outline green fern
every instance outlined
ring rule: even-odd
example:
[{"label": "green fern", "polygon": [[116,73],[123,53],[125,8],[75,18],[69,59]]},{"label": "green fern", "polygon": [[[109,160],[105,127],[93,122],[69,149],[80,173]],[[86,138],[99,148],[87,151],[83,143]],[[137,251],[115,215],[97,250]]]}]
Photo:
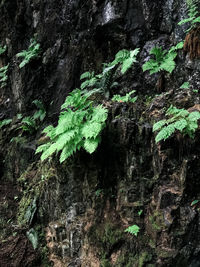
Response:
[{"label": "green fern", "polygon": [[40,100],[35,100],[31,103],[35,104],[35,106],[39,109],[34,113],[33,118],[35,120],[39,119],[41,122],[42,122],[46,116],[46,111],[43,104]]},{"label": "green fern", "polygon": [[2,46],[4,47],[0,46],[0,55],[1,55],[6,51],[7,47],[6,45]]},{"label": "green fern", "polygon": [[39,57],[40,49],[40,44],[37,43],[35,39],[31,39],[30,44],[28,48],[28,50],[24,50],[17,54],[16,56],[18,57],[22,57],[23,59],[24,60],[20,63],[19,67],[22,68],[32,60],[32,59],[37,58]]},{"label": "green fern", "polygon": [[94,103],[88,99],[88,95],[83,93],[81,90],[77,89],[72,91],[65,101],[61,108],[60,116],[59,117],[58,124],[55,128],[51,125],[45,128],[43,132],[47,135],[50,139],[48,143],[40,146],[37,148],[36,153],[42,152],[41,159],[42,161],[53,155],[55,153],[61,152],[60,157],[60,161],[61,163],[71,156],[78,150],[84,148],[87,152],[92,153],[95,151],[100,141],[100,134],[102,130],[105,126],[105,122],[107,118],[107,110],[100,105],[98,106],[94,106]]},{"label": "green fern", "polygon": [[[103,69],[102,73],[95,75],[95,73],[93,72],[86,72],[82,74],[80,78],[82,82],[80,87],[82,90],[91,91],[91,95],[93,93],[99,92],[102,93],[107,97],[105,98],[109,98],[109,90],[115,86],[119,84],[115,82],[114,81],[116,69],[120,69],[121,73],[124,74],[126,73],[128,69],[130,69],[132,65],[136,62],[136,58],[139,52],[139,51],[138,47],[134,50],[130,51],[123,49],[125,50],[120,50],[116,55],[114,61],[113,61],[109,63],[104,63],[103,65]],[[93,91],[90,90],[93,89]]]},{"label": "green fern", "polygon": [[127,232],[133,235],[137,236],[140,230],[140,227],[137,225],[134,225],[130,226],[124,231]]},{"label": "green fern", "polygon": [[198,1],[194,0],[189,0],[187,1],[188,9],[188,18],[181,20],[178,24],[178,25],[182,25],[187,23],[189,24],[189,28],[185,31],[187,32],[194,28],[195,27],[200,23],[200,18],[198,8]]},{"label": "green fern", "polygon": [[183,109],[179,109],[171,105],[169,109],[167,110],[166,115],[170,118],[162,120],[161,120],[154,124],[153,128],[153,132],[158,131],[159,131],[157,135],[156,136],[156,143],[157,143],[163,140],[165,141],[167,139],[176,131],[183,133],[183,135],[187,135],[191,138],[194,138],[194,134],[198,127],[198,121],[200,118],[200,112],[196,111],[189,113],[187,110]]},{"label": "green fern", "polygon": [[171,47],[171,48],[169,51],[163,50],[159,47],[154,47],[150,52],[150,54],[155,56],[155,59],[151,59],[144,64],[143,65],[143,71],[150,71],[150,74],[153,74],[162,71],[162,70],[172,73],[176,65],[175,61],[174,61],[177,55],[177,53],[176,51],[183,48],[183,42],[179,42],[176,46]]},{"label": "green fern", "polygon": [[23,117],[21,124],[21,126],[17,129],[22,129],[23,131],[28,132],[32,134],[35,130],[37,130],[38,127],[35,120],[33,120],[35,119],[29,116],[28,116],[24,118]]},{"label": "green fern", "polygon": [[189,82],[185,82],[179,87],[182,89],[189,89],[190,85]]},{"label": "green fern", "polygon": [[5,119],[1,121],[0,122],[0,128],[1,128],[8,125],[12,122],[12,119]]},{"label": "green fern", "polygon": [[7,84],[8,77],[7,73],[9,65],[9,64],[5,66],[0,68],[0,87],[2,88],[6,86]]},{"label": "green fern", "polygon": [[125,49],[123,50],[121,50],[116,54],[115,59],[111,64],[111,66],[114,66],[119,63],[121,64],[121,73],[124,74],[133,64],[133,63],[137,62],[136,59],[137,56],[140,50],[139,48],[134,49],[136,50],[129,51]]},{"label": "green fern", "polygon": [[135,90],[132,90],[132,91],[128,93],[124,96],[116,95],[113,96],[112,101],[121,102],[128,102],[135,103],[137,99],[137,97],[131,97],[131,95],[135,93]]}]

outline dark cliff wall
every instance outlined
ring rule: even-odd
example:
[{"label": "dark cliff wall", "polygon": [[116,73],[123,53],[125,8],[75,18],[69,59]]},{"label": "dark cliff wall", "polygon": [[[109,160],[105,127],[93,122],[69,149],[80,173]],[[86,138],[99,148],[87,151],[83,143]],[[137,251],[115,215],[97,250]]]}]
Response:
[{"label": "dark cliff wall", "polygon": [[[31,114],[33,107],[33,99],[41,99],[48,113],[44,124],[56,122],[60,107],[69,92],[80,85],[79,75],[87,70],[101,71],[102,62],[109,62],[120,49],[141,49],[137,64],[121,79],[119,91],[123,93],[135,88],[139,97],[135,105],[124,103],[110,104],[107,126],[103,132],[101,145],[93,155],[89,155],[82,151],[60,166],[56,158],[42,164],[34,154],[42,125],[35,136],[29,136],[25,142],[14,144],[9,142],[13,129],[2,130],[0,159],[1,173],[1,186],[0,195],[2,218],[1,229],[9,228],[7,235],[15,231],[18,239],[9,239],[17,244],[12,247],[6,238],[0,247],[0,266],[45,266],[42,262],[41,251],[35,252],[25,238],[26,228],[16,227],[15,219],[17,206],[20,202],[20,198],[25,194],[23,206],[32,203],[36,195],[37,203],[36,211],[29,228],[37,228],[39,233],[43,231],[48,249],[49,261],[46,266],[111,266],[200,266],[200,248],[199,213],[198,206],[191,206],[192,201],[200,199],[199,178],[199,134],[198,130],[194,140],[175,135],[166,142],[156,145],[152,131],[152,122],[163,114],[162,109],[172,103],[180,107],[189,108],[199,103],[199,95],[192,89],[199,89],[199,59],[190,60],[186,52],[180,51],[176,60],[177,66],[171,75],[166,74],[164,84],[160,87],[158,81],[162,78],[157,74],[151,75],[142,72],[141,66],[148,57],[152,47],[156,45],[167,48],[185,38],[184,27],[176,24],[186,15],[186,2],[177,0],[137,0],[113,1],[95,0],[91,1],[73,0],[48,1],[32,0],[8,0],[0,2],[0,42],[7,45],[7,51],[0,59],[1,66],[10,63],[8,85],[1,90],[0,115],[2,119],[21,113]],[[27,49],[30,39],[35,35],[41,46],[41,57],[32,61],[20,70],[19,65],[20,60],[15,55],[23,49]],[[140,228],[140,234],[136,237],[124,232],[127,227],[136,223]],[[190,81],[191,89],[182,91],[180,87],[184,81]],[[21,175],[21,182],[16,181]],[[142,210],[142,215],[137,213]]]}]

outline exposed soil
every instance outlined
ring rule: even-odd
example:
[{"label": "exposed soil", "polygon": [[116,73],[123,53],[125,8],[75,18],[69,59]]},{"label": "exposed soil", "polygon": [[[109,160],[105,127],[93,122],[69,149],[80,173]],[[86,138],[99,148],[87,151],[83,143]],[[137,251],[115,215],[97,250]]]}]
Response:
[{"label": "exposed soil", "polygon": [[33,249],[31,244],[24,234],[16,228],[16,221],[17,205],[18,199],[16,199],[16,196],[19,196],[19,190],[17,186],[10,183],[4,183],[0,185],[0,212],[1,216],[0,225],[0,266],[3,267],[33,266],[37,266],[37,254]]}]

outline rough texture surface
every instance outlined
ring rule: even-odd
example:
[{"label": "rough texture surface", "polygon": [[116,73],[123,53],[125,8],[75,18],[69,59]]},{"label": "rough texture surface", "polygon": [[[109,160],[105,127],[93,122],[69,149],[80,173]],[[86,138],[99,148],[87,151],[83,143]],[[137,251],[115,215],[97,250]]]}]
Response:
[{"label": "rough texture surface", "polygon": [[[0,266],[57,266],[84,267],[181,266],[200,267],[200,233],[199,204],[191,205],[192,201],[200,199],[200,137],[198,130],[194,140],[177,135],[156,146],[152,127],[153,121],[163,117],[164,109],[172,103],[179,107],[198,109],[199,95],[194,89],[200,89],[200,65],[197,52],[190,50],[180,51],[176,60],[177,66],[172,75],[166,74],[160,86],[161,77],[159,73],[150,76],[148,72],[143,73],[141,66],[149,57],[149,52],[155,45],[167,48],[185,38],[185,26],[180,27],[176,24],[186,15],[186,3],[181,0],[91,0],[50,0],[8,0],[0,2],[0,42],[7,45],[7,52],[0,56],[0,66],[10,63],[8,85],[0,90],[0,119],[16,116],[11,126],[1,130],[0,167],[1,182],[0,191],[1,214],[0,229]],[[69,92],[80,85],[79,75],[88,70],[100,71],[103,62],[109,62],[121,48],[133,49],[137,47],[141,49],[137,64],[120,80],[119,92],[125,93],[135,88],[139,97],[135,104],[121,103],[109,103],[109,118],[102,136],[102,143],[93,155],[89,155],[82,151],[68,161],[61,165],[54,159],[41,164],[38,157],[34,155],[41,128],[34,134],[25,136],[24,141],[10,143],[10,139],[20,133],[17,129],[18,122],[16,113],[33,114],[33,99],[41,99],[48,113],[44,124],[55,123],[62,103]],[[20,59],[16,57],[17,53],[27,48],[34,33],[41,46],[41,57],[32,61],[23,68],[19,68]],[[30,227],[36,229],[39,235],[40,245],[35,252],[25,234]],[[33,203],[34,198],[33,216],[26,225],[17,225],[23,219],[17,212],[17,204],[21,213]],[[124,231],[128,226],[136,224],[141,228],[138,237],[132,236]],[[191,88],[187,90],[179,88],[186,81],[190,82]],[[195,34],[199,36],[199,28]],[[192,39],[188,36],[188,43]],[[137,213],[142,210],[142,215]]]}]

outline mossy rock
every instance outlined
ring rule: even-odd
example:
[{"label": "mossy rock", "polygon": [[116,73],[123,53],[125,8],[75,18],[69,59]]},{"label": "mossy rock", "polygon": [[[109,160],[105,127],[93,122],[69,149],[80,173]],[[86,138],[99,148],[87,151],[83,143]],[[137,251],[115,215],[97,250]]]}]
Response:
[{"label": "mossy rock", "polygon": [[100,249],[101,255],[106,257],[112,249],[114,245],[115,245],[121,241],[123,240],[123,238],[124,232],[117,227],[117,226],[110,223],[104,223],[106,224],[97,225],[93,225],[90,229],[88,236],[91,243],[97,245],[98,248]]}]

